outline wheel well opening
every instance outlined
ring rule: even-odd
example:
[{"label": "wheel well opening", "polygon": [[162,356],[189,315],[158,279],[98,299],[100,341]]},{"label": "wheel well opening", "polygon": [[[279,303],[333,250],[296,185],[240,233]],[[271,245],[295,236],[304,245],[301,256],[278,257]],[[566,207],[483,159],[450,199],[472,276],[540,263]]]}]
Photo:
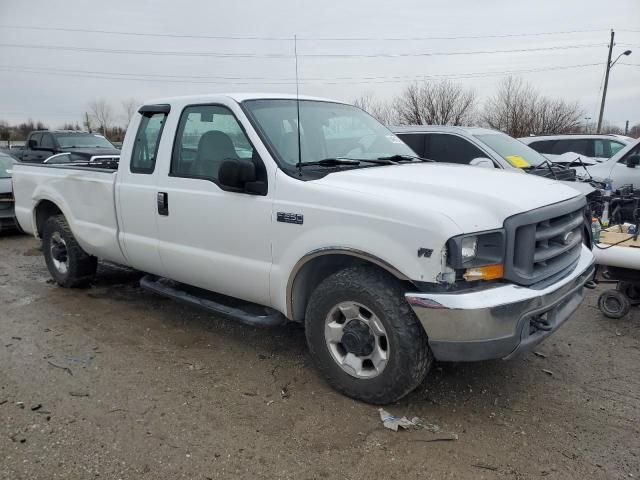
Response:
[{"label": "wheel well opening", "polygon": [[35,211],[37,235],[41,238],[44,225],[48,219],[52,216],[57,215],[62,213],[58,206],[54,203],[48,200],[42,200],[37,206]]},{"label": "wheel well opening", "polygon": [[[334,273],[347,268],[362,266],[370,266],[391,275],[391,272],[373,262],[361,258],[346,254],[333,253],[323,255],[312,259],[305,263],[297,273],[293,281],[290,293],[290,307],[291,319],[298,322],[304,322],[306,308],[311,295],[317,286],[325,279]],[[409,282],[403,280],[403,282],[409,284]]]}]

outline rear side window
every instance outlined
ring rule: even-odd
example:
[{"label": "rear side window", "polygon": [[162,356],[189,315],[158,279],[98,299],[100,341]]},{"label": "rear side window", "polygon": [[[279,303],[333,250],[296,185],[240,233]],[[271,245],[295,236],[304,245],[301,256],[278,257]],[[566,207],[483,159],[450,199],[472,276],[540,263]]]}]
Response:
[{"label": "rear side window", "polygon": [[171,165],[171,175],[180,177],[197,178],[203,178],[217,182],[219,168],[223,161],[231,159],[252,162],[258,167],[260,160],[254,157],[254,150],[243,130],[233,114],[228,108],[216,105],[195,105],[185,108],[181,116],[176,136]]},{"label": "rear side window", "polygon": [[610,158],[611,154],[611,142],[608,140],[595,139],[594,142],[594,156],[599,157]]},{"label": "rear side window", "polygon": [[397,134],[397,136],[419,156],[424,158],[425,144],[425,134],[413,134]]},{"label": "rear side window", "polygon": [[426,138],[426,147],[424,157],[439,162],[443,162],[465,164],[469,164],[475,158],[487,158],[487,155],[469,141],[457,136],[448,134],[429,134],[425,136]]},{"label": "rear side window", "polygon": [[148,174],[154,173],[157,153],[162,131],[167,115],[166,113],[144,113],[136,135],[130,166],[131,173]]},{"label": "rear side window", "polygon": [[559,155],[570,152],[590,157],[594,156],[593,145],[593,141],[588,139],[568,139],[566,140],[557,140],[551,153],[557,155]]}]

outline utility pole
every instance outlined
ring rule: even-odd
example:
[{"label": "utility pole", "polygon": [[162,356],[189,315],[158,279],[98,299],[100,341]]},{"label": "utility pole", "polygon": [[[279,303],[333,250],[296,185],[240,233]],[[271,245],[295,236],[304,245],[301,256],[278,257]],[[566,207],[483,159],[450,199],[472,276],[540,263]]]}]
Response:
[{"label": "utility pole", "polygon": [[611,37],[609,47],[605,78],[601,104],[597,128],[598,135],[601,131],[601,129],[607,90],[610,70],[611,68],[611,60],[614,43],[615,32],[611,29]]},{"label": "utility pole", "polygon": [[625,136],[628,135],[629,127],[629,120],[626,120],[625,128],[624,133]]}]

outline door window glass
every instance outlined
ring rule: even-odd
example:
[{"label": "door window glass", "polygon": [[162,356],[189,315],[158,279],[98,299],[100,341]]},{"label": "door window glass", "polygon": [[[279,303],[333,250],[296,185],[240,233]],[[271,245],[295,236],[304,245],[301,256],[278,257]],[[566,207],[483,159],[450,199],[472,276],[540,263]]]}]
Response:
[{"label": "door window glass", "polygon": [[610,156],[611,156],[615,155],[618,151],[625,147],[626,145],[622,143],[613,141],[610,141]]},{"label": "door window glass", "polygon": [[423,158],[424,154],[425,134],[397,134],[397,136],[415,152],[419,156]]},{"label": "door window glass", "polygon": [[34,141],[35,143],[34,147],[38,148],[41,144],[42,133],[34,133],[29,139],[29,141]]},{"label": "door window glass", "polygon": [[569,152],[576,153],[580,155],[589,156],[593,156],[593,145],[591,140],[585,139],[568,139],[566,140],[558,140],[553,148],[552,154],[559,155]]},{"label": "door window glass", "polygon": [[131,173],[150,174],[154,172],[159,142],[167,114],[165,113],[151,113],[144,114],[141,120],[135,140],[130,167]]},{"label": "door window glass", "polygon": [[51,134],[45,134],[42,136],[41,147],[43,148],[47,148],[54,149],[55,145],[52,137]]},{"label": "door window glass", "polygon": [[243,160],[257,164],[260,160],[254,157],[254,150],[240,125],[231,111],[225,107],[210,105],[188,106],[182,113],[176,136],[171,166],[171,175],[175,176],[195,178],[205,178],[217,182],[219,169],[224,160]]},{"label": "door window glass", "polygon": [[428,134],[426,137],[426,145],[424,157],[439,162],[443,162],[465,164],[469,164],[475,158],[487,158],[487,155],[469,141],[454,135],[444,134]]}]

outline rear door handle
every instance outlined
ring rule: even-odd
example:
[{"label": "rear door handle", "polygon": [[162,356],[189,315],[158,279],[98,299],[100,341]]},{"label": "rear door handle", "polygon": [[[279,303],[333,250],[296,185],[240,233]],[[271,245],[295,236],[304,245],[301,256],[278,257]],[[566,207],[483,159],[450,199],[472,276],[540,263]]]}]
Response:
[{"label": "rear door handle", "polygon": [[168,216],[169,214],[168,200],[168,196],[167,192],[157,192],[157,206],[158,214],[164,216]]}]

